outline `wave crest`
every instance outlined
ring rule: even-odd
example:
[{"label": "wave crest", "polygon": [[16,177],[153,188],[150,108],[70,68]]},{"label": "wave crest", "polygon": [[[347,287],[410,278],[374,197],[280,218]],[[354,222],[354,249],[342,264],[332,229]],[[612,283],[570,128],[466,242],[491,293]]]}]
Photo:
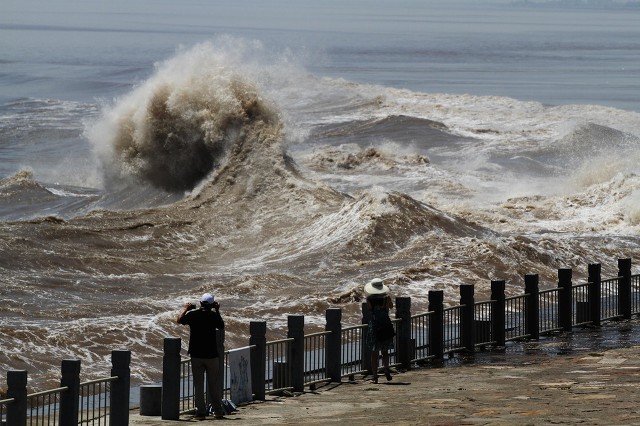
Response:
[{"label": "wave crest", "polygon": [[280,126],[279,114],[271,104],[265,101],[254,84],[235,70],[233,64],[224,64],[224,56],[214,54],[213,46],[198,46],[175,57],[160,66],[155,74],[140,87],[105,112],[101,121],[93,127],[89,137],[100,147],[98,151],[108,180],[132,176],[145,181],[156,187],[173,192],[191,190],[204,178],[221,165],[230,146],[240,141],[256,126]]}]

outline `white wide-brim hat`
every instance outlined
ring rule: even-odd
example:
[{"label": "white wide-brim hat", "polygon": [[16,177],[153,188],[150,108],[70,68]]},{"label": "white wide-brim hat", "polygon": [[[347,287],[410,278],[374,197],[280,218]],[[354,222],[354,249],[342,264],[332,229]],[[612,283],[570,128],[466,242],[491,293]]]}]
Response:
[{"label": "white wide-brim hat", "polygon": [[390,290],[383,282],[383,280],[378,278],[374,278],[368,283],[364,286],[364,290],[365,296],[384,295],[388,294]]}]

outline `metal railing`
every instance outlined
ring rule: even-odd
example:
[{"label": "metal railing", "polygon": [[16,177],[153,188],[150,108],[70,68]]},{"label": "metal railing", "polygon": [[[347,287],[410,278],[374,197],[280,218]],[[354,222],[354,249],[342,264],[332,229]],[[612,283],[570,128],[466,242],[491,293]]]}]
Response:
[{"label": "metal railing", "polygon": [[190,412],[195,408],[194,397],[193,377],[191,370],[191,359],[183,359],[180,363],[180,395],[179,399],[180,403],[179,413],[184,414]]},{"label": "metal railing", "polygon": [[79,424],[104,425],[109,425],[109,405],[111,389],[111,383],[119,379],[116,375],[111,377],[82,382],[79,387],[80,400],[79,407]]},{"label": "metal railing", "polygon": [[0,400],[0,424],[4,424],[6,420],[6,406],[7,406],[15,402],[15,398],[6,398],[8,399],[4,399]]},{"label": "metal railing", "polygon": [[476,346],[483,346],[493,344],[495,342],[492,336],[492,327],[493,309],[494,301],[485,301],[474,303],[474,309],[475,343]]},{"label": "metal railing", "polygon": [[363,361],[364,346],[366,340],[367,324],[362,324],[343,328],[341,332],[341,376],[344,377],[366,372]]},{"label": "metal railing", "polygon": [[585,283],[572,286],[572,299],[573,303],[572,316],[572,325],[582,325],[591,323],[590,314],[589,293],[592,283]]},{"label": "metal railing", "polygon": [[616,277],[614,278],[606,279],[601,281],[601,316],[602,320],[611,320],[619,317],[620,313],[618,307],[618,288],[620,277]]},{"label": "metal railing", "polygon": [[640,275],[631,275],[631,294],[632,314],[640,314]]},{"label": "metal railing", "polygon": [[[434,298],[434,310],[411,316],[409,297],[398,298],[396,317],[392,321],[395,331],[394,348],[389,351],[390,365],[404,365],[462,351],[474,352],[474,346],[503,345],[505,341],[520,339],[561,330],[569,331],[571,327],[607,320],[630,317],[630,313],[640,313],[640,274],[631,276],[628,269],[617,277],[601,280],[598,272],[592,282],[572,284],[564,268],[558,288],[539,291],[537,278],[532,288],[531,281],[526,282],[529,293],[511,297],[504,297],[504,287],[492,286],[492,300],[474,302],[468,284],[461,293],[462,304],[445,308],[442,297]],[[262,327],[261,358],[256,360],[260,369],[264,366],[263,382],[253,386],[262,387],[268,394],[293,389],[300,390],[301,386],[367,372],[370,352],[366,346],[368,324],[363,324],[341,328],[340,316],[333,315],[330,330],[304,335],[304,319],[299,316],[288,334],[293,337],[267,342],[265,338],[266,324]],[[118,376],[79,383],[79,363],[76,384],[27,395],[26,417],[29,425],[56,425],[67,415],[66,402],[78,386],[79,424],[109,425],[111,415],[120,411],[113,408],[120,404],[111,399],[112,388],[119,389]],[[179,363],[179,398],[180,414],[194,410],[193,380],[190,359],[179,360],[179,356],[174,365],[175,372]],[[20,409],[24,417],[24,396],[18,397],[19,393],[8,393],[16,397],[0,400],[0,423]],[[231,397],[229,351],[225,351],[222,361],[223,397]],[[180,339],[173,339],[178,340],[176,354],[180,352]],[[340,362],[332,362],[333,356],[340,357]],[[598,313],[599,306],[601,317],[590,318]],[[366,312],[363,303],[363,320]]]},{"label": "metal railing", "polygon": [[444,330],[443,337],[444,335],[443,343],[444,353],[453,353],[465,349],[462,341],[461,322],[461,312],[465,305],[458,305],[456,306],[450,307],[443,309],[444,317]]},{"label": "metal railing", "polygon": [[[226,350],[223,355],[223,367],[224,371],[222,376],[223,380],[222,399],[231,399],[231,378],[229,358],[229,350]],[[248,346],[244,348],[252,349],[252,346]]]},{"label": "metal railing", "polygon": [[304,335],[304,384],[307,385],[327,380],[326,369],[326,336],[332,332],[325,331]]},{"label": "metal railing", "polygon": [[59,407],[61,394],[68,391],[68,387],[66,386],[40,392],[33,393],[27,395],[27,408],[28,412],[27,419],[27,424],[32,426],[49,425],[55,426],[59,424]]},{"label": "metal railing", "polygon": [[291,345],[294,341],[293,337],[284,339],[267,342],[266,347],[266,371],[265,384],[267,393],[292,389],[292,375],[289,360],[289,355],[291,351]]},{"label": "metal railing", "polygon": [[526,294],[522,295],[505,298],[505,341],[512,341],[525,338],[529,335],[527,330],[526,305],[530,295]]},{"label": "metal railing", "polygon": [[557,288],[552,289],[539,291],[539,329],[540,333],[548,333],[560,330],[558,315],[558,306],[559,292],[563,289]]},{"label": "metal railing", "polygon": [[10,425],[56,425],[83,424],[92,425],[127,424],[129,416],[130,386],[130,368],[131,352],[127,350],[112,350],[111,355],[112,368],[110,376],[84,382],[80,382],[81,360],[62,360],[60,387],[33,393],[27,393],[28,372],[24,370],[11,370],[7,372],[7,396],[11,397],[0,402],[0,420]]},{"label": "metal railing", "polygon": [[430,352],[429,337],[429,332],[431,328],[431,323],[432,311],[420,314],[411,316],[411,337],[414,341],[412,362],[429,360],[434,357]]}]

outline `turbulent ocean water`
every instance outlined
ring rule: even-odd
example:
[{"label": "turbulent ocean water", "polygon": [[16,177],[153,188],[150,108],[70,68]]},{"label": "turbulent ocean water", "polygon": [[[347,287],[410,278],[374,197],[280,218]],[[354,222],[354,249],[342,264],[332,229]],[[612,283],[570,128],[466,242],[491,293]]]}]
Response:
[{"label": "turbulent ocean water", "polygon": [[326,307],[343,307],[345,324],[358,324],[363,284],[374,277],[383,278],[396,296],[412,296],[413,312],[426,311],[428,290],[443,289],[447,304],[458,304],[458,285],[475,283],[477,300],[486,300],[491,279],[506,279],[509,294],[521,294],[525,273],[540,273],[543,287],[555,287],[557,268],[573,267],[575,281],[584,279],[588,263],[602,262],[604,278],[617,275],[617,258],[640,259],[640,177],[638,173],[640,134],[640,8],[633,2],[599,2],[596,7],[569,3],[382,1],[242,1],[223,6],[213,2],[113,2],[106,5],[68,0],[53,3],[30,0],[0,6],[0,370],[27,369],[34,389],[58,381],[61,359],[79,358],[86,376],[106,374],[112,349],[132,349],[134,382],[159,380],[164,336],[188,336],[174,321],[181,306],[206,291],[216,294],[227,324],[227,348],[247,345],[249,320],[267,320],[270,336],[281,337],[289,314],[304,314],[310,329],[323,325]]}]

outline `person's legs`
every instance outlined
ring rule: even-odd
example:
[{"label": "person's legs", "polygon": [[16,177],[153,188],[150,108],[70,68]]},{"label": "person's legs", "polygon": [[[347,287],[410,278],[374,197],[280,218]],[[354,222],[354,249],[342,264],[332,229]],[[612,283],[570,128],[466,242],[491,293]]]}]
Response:
[{"label": "person's legs", "polygon": [[216,416],[220,416],[224,414],[221,402],[222,398],[221,387],[219,381],[219,358],[213,358],[205,360],[207,385],[207,401],[212,404],[213,409]]},{"label": "person's legs", "polygon": [[379,351],[375,350],[371,350],[371,369],[374,383],[377,383],[378,377],[378,365]]},{"label": "person's legs", "polygon": [[204,393],[204,385],[205,363],[206,359],[196,358],[191,358],[191,365],[193,378],[194,388],[194,395],[196,410],[196,416],[205,416],[207,412],[206,407]]},{"label": "person's legs", "polygon": [[384,349],[380,352],[382,352],[382,361],[385,371],[389,369],[389,357],[388,350]]},{"label": "person's legs", "polygon": [[385,375],[387,380],[392,380],[392,377],[390,373],[389,364],[389,357],[388,350],[384,349],[383,351],[382,349],[382,359]]}]

